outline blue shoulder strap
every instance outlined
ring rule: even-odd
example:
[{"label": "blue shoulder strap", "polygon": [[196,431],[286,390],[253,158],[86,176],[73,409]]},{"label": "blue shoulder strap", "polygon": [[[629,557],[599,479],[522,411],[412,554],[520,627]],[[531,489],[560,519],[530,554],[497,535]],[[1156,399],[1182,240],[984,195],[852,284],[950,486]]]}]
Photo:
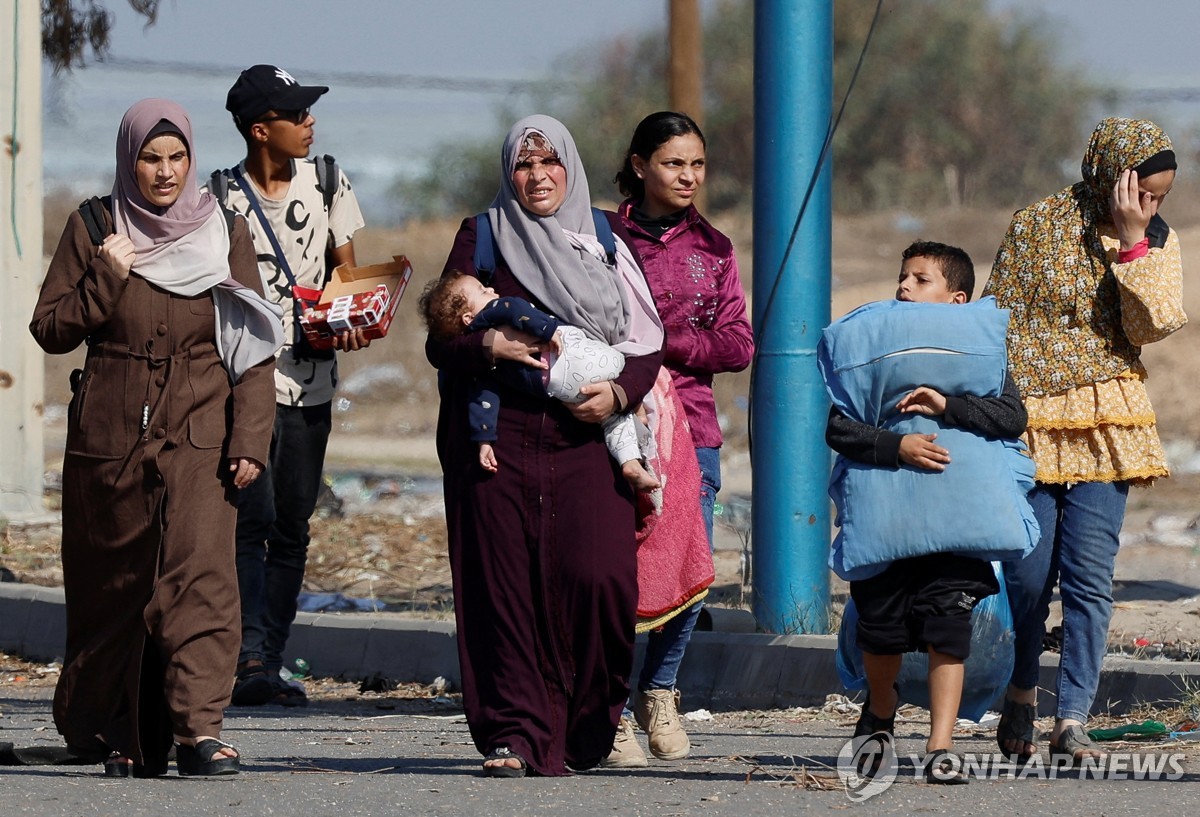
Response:
[{"label": "blue shoulder strap", "polygon": [[274,231],[262,210],[257,198],[250,185],[245,179],[239,168],[236,164],[230,171],[246,197],[251,208],[257,218],[264,233],[269,241],[280,268],[292,288],[297,287],[297,281],[290,268],[283,250],[280,245]]},{"label": "blue shoulder strap", "polygon": [[615,264],[616,252],[615,238],[611,227],[603,211],[593,207],[591,210],[596,236],[605,250],[609,265]]},{"label": "blue shoulder strap", "polygon": [[[478,276],[485,284],[489,283],[494,272],[498,251],[487,214],[485,211],[476,216],[476,244],[473,262]],[[603,211],[591,207],[594,228],[598,239],[606,252],[607,260],[610,265],[615,263],[616,251],[616,241],[611,227]]]},{"label": "blue shoulder strap", "polygon": [[477,275],[485,285],[490,284],[495,269],[497,252],[494,236],[491,229],[488,214],[484,212],[476,215],[476,243],[473,261]]}]

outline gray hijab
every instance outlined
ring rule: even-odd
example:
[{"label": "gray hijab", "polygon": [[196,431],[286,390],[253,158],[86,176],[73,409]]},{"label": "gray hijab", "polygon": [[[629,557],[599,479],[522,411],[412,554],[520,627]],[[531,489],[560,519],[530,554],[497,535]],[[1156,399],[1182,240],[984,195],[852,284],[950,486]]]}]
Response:
[{"label": "gray hijab", "polygon": [[[573,246],[563,230],[595,237],[588,182],[573,139],[564,125],[550,116],[534,115],[519,120],[508,132],[501,153],[501,186],[487,213],[500,253],[516,278],[544,308],[565,323],[580,327],[593,336],[612,345],[624,341],[629,335],[630,315],[625,289],[614,267]],[[526,135],[534,130],[550,141],[567,173],[567,196],[556,213],[543,217],[531,214],[521,206],[511,178]]]}]

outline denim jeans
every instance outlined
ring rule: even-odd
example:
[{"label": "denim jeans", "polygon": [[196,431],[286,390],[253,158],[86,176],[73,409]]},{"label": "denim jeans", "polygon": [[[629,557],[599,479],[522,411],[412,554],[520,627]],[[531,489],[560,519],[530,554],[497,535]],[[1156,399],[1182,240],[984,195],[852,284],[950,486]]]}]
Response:
[{"label": "denim jeans", "polygon": [[[671,619],[660,630],[649,633],[638,689],[674,689],[679,668],[702,608],[702,601]],[[696,453],[701,475],[701,491],[699,499],[711,550],[713,546],[713,522],[715,497],[721,486],[719,448],[697,448]]]},{"label": "denim jeans", "polygon": [[1038,685],[1039,661],[1054,584],[1059,584],[1063,615],[1063,634],[1057,682],[1057,717],[1086,722],[1097,690],[1112,610],[1112,582],[1128,491],[1128,482],[1084,482],[1068,486],[1038,482],[1029,497],[1042,532],[1036,548],[1025,559],[1004,563],[1004,573],[1014,621],[1015,661],[1011,684],[1022,689],[1033,689]]},{"label": "denim jeans", "polygon": [[282,656],[297,609],[297,601],[303,582],[309,536],[309,520],[317,503],[327,442],[331,429],[331,402],[314,406],[296,407],[277,405],[269,462],[258,480],[238,494],[236,561],[242,612],[242,643],[238,663],[253,659],[261,660],[270,671],[282,666]]}]

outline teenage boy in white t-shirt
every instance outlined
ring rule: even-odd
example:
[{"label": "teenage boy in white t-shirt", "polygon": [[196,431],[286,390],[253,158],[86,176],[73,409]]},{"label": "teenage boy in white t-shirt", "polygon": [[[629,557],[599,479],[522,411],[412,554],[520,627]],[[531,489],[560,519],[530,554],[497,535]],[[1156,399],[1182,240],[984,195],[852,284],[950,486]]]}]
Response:
[{"label": "teenage boy in white t-shirt", "polygon": [[[317,170],[327,157],[308,158],[312,146],[314,119],[309,109],[329,88],[301,85],[282,68],[257,64],[243,71],[228,93],[226,107],[247,144],[247,156],[237,167],[215,174],[209,186],[224,206],[245,216],[250,225],[266,295],[282,306],[286,341],[276,358],[276,417],[268,467],[252,488],[238,493],[237,568],[242,610],[242,640],[232,705],[256,705],[273,702],[290,707],[307,703],[304,691],[281,680],[279,671],[303,580],[309,536],[309,520],[316,506],[331,421],[331,404],[338,376],[334,352],[312,350],[295,324],[298,315],[293,286],[321,290],[333,265],[355,262],[352,236],[365,224],[348,180],[330,161],[325,167],[337,171],[326,180]],[[335,349],[353,352],[369,345],[360,328],[337,336]],[[330,196],[323,186],[335,185]]]}]

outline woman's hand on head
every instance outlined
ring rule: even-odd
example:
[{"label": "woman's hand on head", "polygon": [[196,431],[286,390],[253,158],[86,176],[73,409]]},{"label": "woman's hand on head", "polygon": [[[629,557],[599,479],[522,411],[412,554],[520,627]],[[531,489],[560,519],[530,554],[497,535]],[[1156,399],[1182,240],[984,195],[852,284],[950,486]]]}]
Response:
[{"label": "woman's hand on head", "polygon": [[1114,225],[1123,250],[1129,250],[1144,238],[1148,224],[1157,211],[1157,203],[1151,193],[1141,191],[1137,172],[1128,168],[1121,175],[1113,189],[1110,201],[1110,207]]},{"label": "woman's hand on head", "polygon": [[534,356],[542,351],[545,345],[535,337],[512,327],[505,325],[489,331],[494,332],[491,346],[493,361],[510,360],[540,369],[548,369],[548,363]]},{"label": "woman's hand on head", "polygon": [[114,233],[106,237],[99,250],[98,256],[121,280],[126,280],[136,257],[134,245],[129,237],[122,234]]},{"label": "woman's hand on head", "polygon": [[585,396],[584,401],[576,404],[567,404],[567,407],[576,418],[584,422],[601,423],[614,413],[616,406],[616,399],[614,389],[608,380],[599,383],[584,385],[580,390],[580,394]]},{"label": "woman's hand on head", "polygon": [[241,457],[230,460],[229,470],[233,476],[234,485],[239,489],[244,489],[256,481],[263,471],[263,465],[254,459]]}]

